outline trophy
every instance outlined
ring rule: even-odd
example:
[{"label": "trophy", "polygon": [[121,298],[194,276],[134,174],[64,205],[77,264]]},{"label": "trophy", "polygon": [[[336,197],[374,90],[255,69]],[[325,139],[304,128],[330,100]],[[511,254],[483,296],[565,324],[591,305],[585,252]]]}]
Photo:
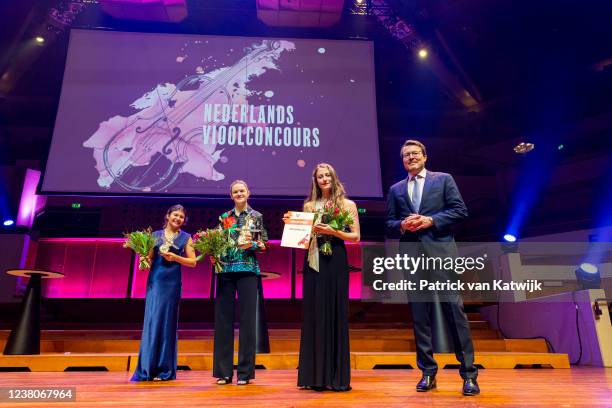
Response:
[{"label": "trophy", "polygon": [[174,248],[178,249],[179,248],[174,245],[174,241],[178,234],[174,234],[172,238],[173,239],[168,239],[164,232],[164,236],[162,238],[162,243],[159,248],[159,252],[163,254],[166,253],[170,252],[170,248]]},{"label": "trophy", "polygon": [[[251,216],[249,215],[245,217],[244,225],[240,229],[239,238],[238,236],[237,245],[240,246],[247,244],[251,244],[253,242],[257,242],[261,240],[261,227],[258,222]],[[250,238],[246,237],[250,234]]]},{"label": "trophy", "polygon": [[167,243],[161,244],[159,248],[159,252],[163,254],[166,253],[168,253],[170,250],[170,244],[166,242]]},{"label": "trophy", "polygon": [[262,232],[261,219],[257,219],[259,220],[254,220],[253,224],[253,228],[251,229],[251,233],[252,239],[254,242],[258,242],[262,240]]},{"label": "trophy", "polygon": [[[240,246],[250,244],[253,240],[254,220],[249,214],[245,218],[243,226],[240,229],[239,236],[237,240],[237,245]],[[246,236],[250,235],[250,237]]]}]

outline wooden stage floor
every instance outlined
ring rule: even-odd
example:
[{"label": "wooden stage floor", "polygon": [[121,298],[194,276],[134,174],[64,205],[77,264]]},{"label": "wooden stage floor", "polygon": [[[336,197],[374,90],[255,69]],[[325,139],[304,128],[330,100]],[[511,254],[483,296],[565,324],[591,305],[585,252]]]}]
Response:
[{"label": "wooden stage floor", "polygon": [[24,372],[0,372],[0,387],[76,387],[77,402],[60,403],[0,403],[0,407],[20,407],[49,406],[53,407],[114,406],[118,407],[163,406],[168,408],[178,406],[204,406],[227,407],[233,406],[266,407],[313,407],[318,406],[341,407],[398,407],[415,406],[428,407],[554,407],[612,407],[612,368],[574,368],[570,369],[487,369],[480,372],[479,381],[482,391],[481,395],[473,397],[461,396],[461,381],[456,370],[442,369],[438,375],[438,390],[427,393],[415,393],[414,386],[419,377],[419,370],[352,370],[353,391],[341,393],[300,390],[296,386],[296,370],[257,370],[255,382],[247,386],[217,386],[209,371],[179,371],[177,380],[169,382],[130,383],[128,372],[64,372],[60,373]]}]

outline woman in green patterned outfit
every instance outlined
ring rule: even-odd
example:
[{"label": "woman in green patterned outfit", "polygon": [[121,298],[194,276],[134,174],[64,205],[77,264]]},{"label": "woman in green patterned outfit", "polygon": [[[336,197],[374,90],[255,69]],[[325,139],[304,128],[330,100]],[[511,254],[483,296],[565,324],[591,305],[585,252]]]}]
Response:
[{"label": "woman in green patterned outfit", "polygon": [[222,258],[222,271],[216,277],[214,354],[213,377],[218,378],[217,384],[224,385],[232,382],[233,372],[234,334],[233,329],[234,303],[237,292],[240,318],[238,364],[237,373],[238,385],[246,385],[255,375],[256,333],[257,281],[260,271],[255,252],[264,251],[267,237],[262,214],[252,209],[247,202],[250,194],[247,184],[241,180],[235,180],[230,187],[230,195],[234,203],[234,208],[221,216],[222,227],[228,229],[237,246]]}]

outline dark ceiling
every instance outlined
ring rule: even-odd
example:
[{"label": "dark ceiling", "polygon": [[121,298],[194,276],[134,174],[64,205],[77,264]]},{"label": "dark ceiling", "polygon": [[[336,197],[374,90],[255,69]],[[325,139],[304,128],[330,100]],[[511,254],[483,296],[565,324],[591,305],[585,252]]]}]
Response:
[{"label": "dark ceiling", "polygon": [[[206,34],[370,39],[374,41],[379,132],[385,185],[402,177],[404,172],[398,157],[398,149],[405,138],[419,138],[426,142],[430,156],[428,165],[464,177],[499,177],[502,172],[519,170],[524,158],[511,150],[520,141],[534,142],[539,150],[556,157],[557,165],[579,163],[585,170],[594,163],[609,161],[612,143],[612,0],[592,0],[587,2],[538,0],[385,0],[365,0],[365,15],[355,14],[356,3],[346,0],[341,21],[333,27],[312,29],[267,27],[256,18],[255,0],[188,0],[189,17],[180,24],[148,23],[116,20],[102,13],[96,1],[22,0],[0,2],[0,76],[17,66],[19,78],[0,91],[0,163],[9,165],[21,160],[44,161],[58,102],[70,28],[55,24],[57,35],[43,46],[31,61],[23,61],[22,51],[33,37],[49,26],[49,9],[67,10],[71,4],[84,7],[68,26],[130,31],[179,32]],[[375,17],[376,12],[402,20],[414,33],[404,44],[388,32]],[[595,175],[581,184],[586,194],[593,194],[600,176]],[[415,54],[420,45],[428,48],[431,56],[422,62]],[[469,94],[474,103],[466,103],[461,92]]]}]

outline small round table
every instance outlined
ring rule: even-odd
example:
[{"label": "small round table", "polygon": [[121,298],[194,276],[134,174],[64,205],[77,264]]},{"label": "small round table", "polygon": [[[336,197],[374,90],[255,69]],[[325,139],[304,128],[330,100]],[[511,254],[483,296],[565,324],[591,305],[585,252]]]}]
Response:
[{"label": "small round table", "polygon": [[268,280],[280,278],[281,274],[277,272],[267,271],[262,271],[264,270],[260,271],[260,275],[263,281],[264,280]]},{"label": "small round table", "polygon": [[19,319],[10,334],[5,346],[3,354],[8,355],[33,355],[40,354],[40,316],[41,294],[41,279],[46,279],[63,278],[65,274],[57,272],[28,269],[13,269],[5,271],[7,274],[19,277],[25,277],[29,278],[29,282],[25,294],[21,303]]}]

